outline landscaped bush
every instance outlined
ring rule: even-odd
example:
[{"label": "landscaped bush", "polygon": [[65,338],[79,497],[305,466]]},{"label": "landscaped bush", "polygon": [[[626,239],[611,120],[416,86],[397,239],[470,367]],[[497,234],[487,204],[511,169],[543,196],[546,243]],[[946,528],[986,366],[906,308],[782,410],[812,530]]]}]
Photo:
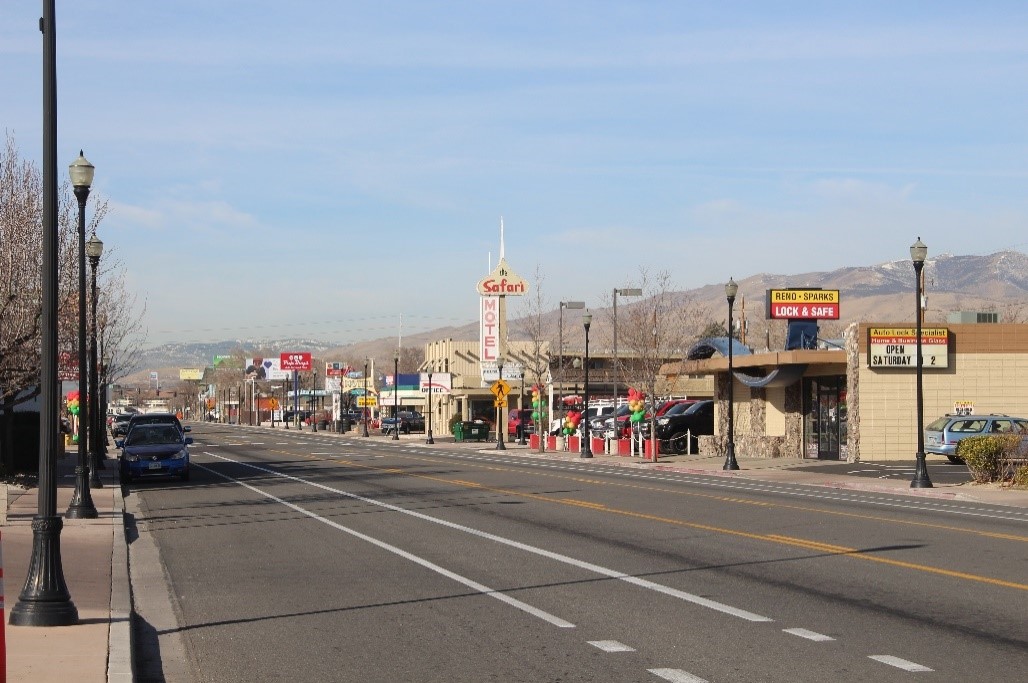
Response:
[{"label": "landscaped bush", "polygon": [[992,436],[975,436],[962,439],[957,445],[956,454],[964,461],[971,473],[973,480],[977,483],[988,483],[996,480],[998,476],[999,462],[1003,452],[1002,437]]},{"label": "landscaped bush", "polygon": [[1021,464],[1015,471],[1012,480],[1012,485],[1019,488],[1028,488],[1028,464]]}]

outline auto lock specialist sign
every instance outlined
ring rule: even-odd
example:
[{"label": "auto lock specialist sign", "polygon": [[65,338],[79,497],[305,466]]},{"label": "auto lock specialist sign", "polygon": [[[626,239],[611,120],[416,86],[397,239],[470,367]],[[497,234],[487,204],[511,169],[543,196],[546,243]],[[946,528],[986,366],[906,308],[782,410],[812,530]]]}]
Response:
[{"label": "auto lock specialist sign", "polygon": [[[915,327],[869,327],[868,332],[868,366],[872,368],[907,368],[916,369],[917,339]],[[922,327],[922,347],[923,369],[948,368],[949,332],[947,328]]]},{"label": "auto lock specialist sign", "polygon": [[840,319],[840,290],[808,289],[767,289],[766,310],[768,319]]}]

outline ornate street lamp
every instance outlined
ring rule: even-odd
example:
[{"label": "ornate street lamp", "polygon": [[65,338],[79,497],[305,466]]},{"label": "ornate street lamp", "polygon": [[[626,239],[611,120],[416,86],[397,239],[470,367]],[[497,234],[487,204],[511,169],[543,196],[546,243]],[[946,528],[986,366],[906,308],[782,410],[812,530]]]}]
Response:
[{"label": "ornate street lamp", "polygon": [[393,440],[399,440],[399,422],[398,399],[399,382],[398,373],[399,350],[394,356],[393,396],[394,400],[394,423]]},{"label": "ornate street lamp", "polygon": [[363,391],[364,405],[362,409],[362,437],[369,437],[368,424],[368,395],[367,384],[369,363],[366,357],[364,364],[364,371],[363,380],[364,386]]},{"label": "ornate street lamp", "polygon": [[78,205],[78,369],[79,376],[78,458],[75,470],[75,490],[66,513],[66,518],[98,518],[98,513],[91,496],[89,478],[89,432],[94,409],[87,397],[89,392],[87,369],[86,322],[86,275],[85,238],[86,206],[95,169],[86,159],[80,149],[80,155],[68,168]]},{"label": "ornate street lamp", "polygon": [[434,444],[432,429],[432,397],[433,387],[432,383],[433,371],[430,365],[428,373],[428,420],[426,444],[430,445]]},{"label": "ornate street lamp", "polygon": [[521,389],[518,402],[520,438],[517,444],[524,446],[528,444],[525,437],[526,425],[524,404],[525,396],[525,374],[523,370],[520,375],[521,383]]},{"label": "ornate street lamp", "polygon": [[728,436],[726,454],[726,460],[722,470],[738,470],[739,466],[736,460],[734,438],[734,382],[733,349],[734,344],[733,333],[734,322],[733,317],[734,301],[738,290],[738,286],[731,277],[729,281],[725,286],[725,291],[728,304],[728,390]]},{"label": "ornate street lamp", "polygon": [[922,343],[922,297],[921,284],[922,272],[927,254],[927,247],[919,238],[910,248],[910,253],[915,273],[916,308],[915,307],[916,325],[916,411],[917,445],[915,473],[910,485],[911,488],[933,488],[927,469],[924,447],[923,408],[923,366]]},{"label": "ornate street lamp", "polygon": [[593,454],[591,450],[590,437],[589,410],[589,335],[592,318],[592,314],[587,311],[582,317],[585,334],[584,387],[584,406],[581,424],[583,425],[582,436],[584,442],[580,458],[592,458]]},{"label": "ornate street lamp", "polygon": [[86,244],[85,249],[91,268],[91,316],[90,321],[89,402],[92,421],[90,429],[90,488],[102,488],[103,485],[99,477],[99,469],[103,468],[101,451],[106,452],[103,431],[98,382],[97,321],[97,270],[103,250],[103,243],[96,235],[94,231]]},{"label": "ornate street lamp", "polygon": [[312,378],[311,401],[312,410],[311,411],[311,423],[312,431],[317,432],[317,423],[318,417],[317,412],[318,408],[317,399],[317,370],[314,368]]},{"label": "ornate street lamp", "polygon": [[9,624],[19,626],[63,626],[78,623],[78,613],[65,583],[61,559],[60,540],[63,520],[56,512],[55,462],[59,456],[59,411],[57,334],[58,324],[58,238],[56,64],[55,0],[45,0],[40,25],[43,35],[43,140],[42,179],[43,183],[41,277],[41,356],[40,371],[41,393],[37,512],[32,521],[33,546],[25,582],[17,603],[10,612]]},{"label": "ornate street lamp", "polygon": [[[505,399],[498,396],[496,402],[496,429],[497,441],[496,450],[506,450],[504,439],[504,433],[505,429],[502,423],[502,412],[503,408],[502,404]],[[498,354],[496,361],[498,368],[498,380],[503,382],[503,372],[504,358],[502,354]]]}]

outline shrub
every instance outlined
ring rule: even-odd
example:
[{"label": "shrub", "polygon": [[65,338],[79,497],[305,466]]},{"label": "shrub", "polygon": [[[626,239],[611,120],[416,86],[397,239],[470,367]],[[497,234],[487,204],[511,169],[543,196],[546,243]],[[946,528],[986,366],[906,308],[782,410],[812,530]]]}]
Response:
[{"label": "shrub", "polygon": [[988,483],[996,480],[999,475],[999,463],[1004,451],[1006,438],[988,435],[963,438],[957,445],[956,453],[966,464],[972,475],[973,480],[977,483]]},{"label": "shrub", "polygon": [[1019,488],[1028,488],[1028,464],[1018,466],[1014,473],[1012,480],[1012,485]]}]

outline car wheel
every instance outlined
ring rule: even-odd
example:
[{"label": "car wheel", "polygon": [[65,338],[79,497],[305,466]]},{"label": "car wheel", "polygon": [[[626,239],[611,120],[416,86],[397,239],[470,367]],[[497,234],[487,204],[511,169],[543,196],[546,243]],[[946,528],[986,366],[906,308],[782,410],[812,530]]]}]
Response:
[{"label": "car wheel", "polygon": [[672,453],[680,455],[688,452],[688,446],[689,436],[687,432],[681,432],[672,435],[670,438],[670,445]]},{"label": "car wheel", "polygon": [[958,456],[952,455],[948,455],[947,457],[950,462],[954,464],[964,464],[964,460]]}]

